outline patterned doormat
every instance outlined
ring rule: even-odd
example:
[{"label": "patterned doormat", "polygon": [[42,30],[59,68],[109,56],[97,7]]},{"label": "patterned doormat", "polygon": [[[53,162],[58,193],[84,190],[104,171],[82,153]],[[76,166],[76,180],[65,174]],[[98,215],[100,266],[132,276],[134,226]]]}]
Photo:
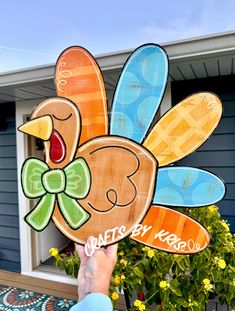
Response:
[{"label": "patterned doormat", "polygon": [[37,311],[41,310],[46,311],[54,311],[54,310],[58,311],[63,310],[63,311],[68,310],[77,302],[70,299],[66,299],[47,295],[23,289],[11,287],[3,286],[5,285],[0,285],[0,310],[11,311],[9,310],[18,311]]}]

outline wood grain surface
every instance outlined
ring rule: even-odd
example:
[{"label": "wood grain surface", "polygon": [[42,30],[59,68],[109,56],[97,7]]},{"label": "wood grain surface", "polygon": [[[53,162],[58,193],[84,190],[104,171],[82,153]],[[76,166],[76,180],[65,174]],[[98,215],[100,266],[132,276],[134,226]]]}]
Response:
[{"label": "wood grain surface", "polygon": [[55,84],[58,95],[72,100],[78,106],[82,119],[82,126],[81,135],[79,143],[80,144],[94,137],[107,134],[108,132],[108,124],[107,101],[105,88],[103,78],[99,67],[92,55],[85,49],[79,46],[75,46],[67,49],[60,55],[56,63],[55,78]]},{"label": "wood grain surface", "polygon": [[218,97],[211,93],[198,93],[188,97],[168,111],[159,121],[147,137],[143,144],[148,149],[149,149],[159,162],[159,166],[164,166],[179,160],[196,150],[200,146],[207,140],[217,126],[222,114],[222,105]]},{"label": "wood grain surface", "polygon": [[174,210],[162,206],[152,205],[142,223],[142,226],[152,227],[144,234],[143,230],[136,234],[131,236],[132,239],[156,249],[173,253],[186,254],[196,253],[205,249],[209,244],[210,240],[210,236],[206,229],[198,222],[186,215]]},{"label": "wood grain surface", "polygon": [[155,160],[149,152],[137,144],[126,139],[113,136],[94,139],[80,147],[77,154],[85,159],[90,169],[92,180],[90,192],[87,197],[79,202],[91,216],[89,220],[80,228],[76,230],[72,230],[65,221],[58,208],[56,206],[52,219],[61,232],[71,239],[83,245],[90,235],[97,237],[101,234],[104,238],[105,234],[107,239],[107,244],[111,244],[123,238],[131,233],[132,227],[143,219],[152,202],[153,193],[155,185],[155,180],[157,169],[157,164]]}]

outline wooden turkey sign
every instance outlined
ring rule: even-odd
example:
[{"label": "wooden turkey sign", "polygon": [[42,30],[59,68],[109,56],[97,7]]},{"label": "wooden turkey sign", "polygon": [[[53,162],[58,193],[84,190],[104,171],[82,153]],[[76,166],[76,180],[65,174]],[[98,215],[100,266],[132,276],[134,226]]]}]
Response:
[{"label": "wooden turkey sign", "polygon": [[168,58],[166,52],[157,44],[146,44],[136,49],[127,60],[120,75],[115,91],[109,121],[105,87],[101,71],[93,56],[84,48],[77,46],[70,47],[60,55],[56,64],[55,77],[55,84],[58,97],[48,99],[39,104],[33,111],[30,121],[20,126],[19,130],[27,134],[32,135],[44,141],[45,161],[34,158],[27,159],[22,166],[22,186],[25,196],[31,199],[38,199],[36,206],[25,216],[25,220],[34,230],[41,231],[52,221],[61,232],[76,243],[85,244],[88,237],[93,235],[95,248],[115,243],[127,236],[148,246],[169,252],[184,254],[196,253],[208,246],[210,239],[209,233],[199,222],[169,207],[193,207],[208,206],[217,202],[223,198],[225,191],[224,183],[215,175],[207,171],[192,167],[169,165],[193,152],[207,140],[217,126],[222,114],[222,105],[217,96],[206,92],[194,94],[176,105],[165,114],[149,132],[149,129],[163,97],[168,77]]}]

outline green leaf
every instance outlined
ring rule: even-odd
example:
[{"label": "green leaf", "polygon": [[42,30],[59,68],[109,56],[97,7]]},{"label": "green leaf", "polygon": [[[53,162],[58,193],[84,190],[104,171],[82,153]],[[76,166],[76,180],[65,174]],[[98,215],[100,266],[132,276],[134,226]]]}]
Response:
[{"label": "green leaf", "polygon": [[188,308],[189,306],[188,302],[184,301],[182,304],[182,305],[184,308]]},{"label": "green leaf", "polygon": [[150,268],[149,260],[146,258],[145,257],[142,261],[142,263],[145,269],[147,270],[151,269]]},{"label": "green leaf", "polygon": [[176,296],[181,297],[182,297],[182,293],[180,289],[176,287],[170,287],[171,290]]},{"label": "green leaf", "polygon": [[144,276],[143,272],[138,268],[140,267],[134,267],[134,269],[133,269],[136,276],[138,276],[141,280],[144,279]]},{"label": "green leaf", "polygon": [[198,296],[198,300],[201,304],[205,299],[205,297],[204,293],[200,293]]},{"label": "green leaf", "polygon": [[218,271],[214,269],[211,271],[212,278],[215,283],[217,280]]},{"label": "green leaf", "polygon": [[233,298],[234,300],[235,293],[234,292],[234,288],[230,287],[229,287],[229,291],[227,297],[228,301],[231,302],[232,300]]},{"label": "green leaf", "polygon": [[185,271],[183,270],[185,270],[184,259],[183,261],[182,257],[178,257],[176,261],[181,270]]},{"label": "green leaf", "polygon": [[183,298],[177,298],[176,301],[180,306],[185,302],[185,299]]}]

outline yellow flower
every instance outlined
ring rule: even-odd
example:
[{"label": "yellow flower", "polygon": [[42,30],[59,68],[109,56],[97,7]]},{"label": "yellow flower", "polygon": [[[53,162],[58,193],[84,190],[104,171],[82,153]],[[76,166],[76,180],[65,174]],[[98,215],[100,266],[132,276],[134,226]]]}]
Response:
[{"label": "yellow flower", "polygon": [[225,222],[227,221],[222,220],[221,222],[222,226],[227,230],[225,231],[230,231],[229,225]]},{"label": "yellow flower", "polygon": [[121,250],[119,253],[120,256],[123,256],[124,254],[123,250],[122,252]]},{"label": "yellow flower", "polygon": [[211,284],[206,284],[205,283],[204,288],[206,291],[211,291],[213,287],[213,285]]},{"label": "yellow flower", "polygon": [[194,304],[193,303],[191,299],[188,300],[189,304],[189,307],[193,307]]},{"label": "yellow flower", "polygon": [[210,284],[210,280],[208,278],[204,278],[206,279],[203,279],[202,283],[205,285],[209,285]]},{"label": "yellow flower", "polygon": [[154,256],[154,250],[151,249],[147,251],[147,255],[150,259],[151,258]]},{"label": "yellow flower", "polygon": [[114,291],[111,296],[112,300],[116,301],[117,299],[118,301],[119,295],[118,293]]},{"label": "yellow flower", "polygon": [[121,276],[121,280],[125,280],[125,275],[122,274]]},{"label": "yellow flower", "polygon": [[134,302],[134,306],[137,307],[141,306],[142,302],[139,300],[135,300]]},{"label": "yellow flower", "polygon": [[204,278],[206,279],[203,279],[202,284],[203,282],[204,288],[206,291],[211,291],[213,287],[213,286],[208,278]]},{"label": "yellow flower", "polygon": [[212,213],[218,212],[217,211],[217,207],[214,205],[212,205],[208,207],[208,210]]},{"label": "yellow flower", "polygon": [[226,265],[226,263],[224,259],[220,259],[219,258],[218,263],[219,268],[224,269],[225,269]]},{"label": "yellow flower", "polygon": [[145,306],[143,302],[139,300],[135,300],[134,305],[138,310],[143,311],[145,310]]},{"label": "yellow flower", "polygon": [[161,288],[165,290],[166,290],[170,287],[170,283],[166,281],[160,281],[159,285],[160,287]]},{"label": "yellow flower", "polygon": [[208,226],[207,229],[209,231],[211,231],[211,226]]},{"label": "yellow flower", "polygon": [[51,248],[49,251],[50,255],[54,257],[56,257],[59,253],[58,249],[56,248]]},{"label": "yellow flower", "polygon": [[117,275],[115,275],[114,279],[114,283],[115,285],[119,285],[120,283],[120,277]]},{"label": "yellow flower", "polygon": [[121,259],[120,262],[122,264],[125,266],[127,265],[128,261],[124,259]]},{"label": "yellow flower", "polygon": [[142,248],[142,251],[146,251],[150,250],[150,247],[146,246]]}]

